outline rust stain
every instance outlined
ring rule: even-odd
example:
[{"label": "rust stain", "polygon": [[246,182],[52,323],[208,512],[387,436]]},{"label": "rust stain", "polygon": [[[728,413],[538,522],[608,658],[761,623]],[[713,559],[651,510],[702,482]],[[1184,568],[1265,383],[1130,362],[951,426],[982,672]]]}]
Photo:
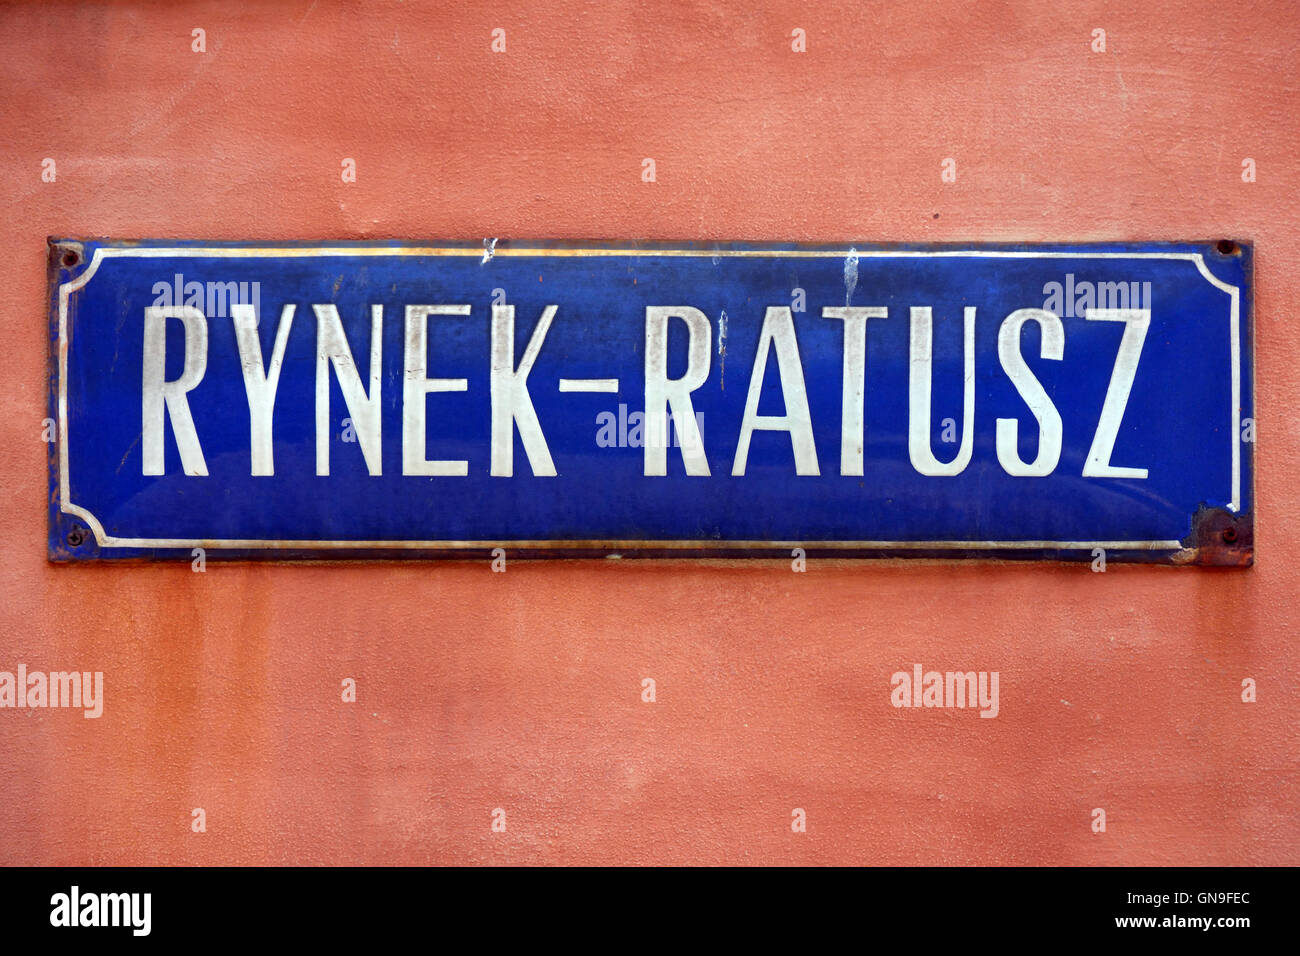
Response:
[{"label": "rust stain", "polygon": [[1191,533],[1182,542],[1184,548],[1173,556],[1173,563],[1228,567],[1251,567],[1254,561],[1253,540],[1253,516],[1249,514],[1235,514],[1225,509],[1201,506],[1193,516]]}]

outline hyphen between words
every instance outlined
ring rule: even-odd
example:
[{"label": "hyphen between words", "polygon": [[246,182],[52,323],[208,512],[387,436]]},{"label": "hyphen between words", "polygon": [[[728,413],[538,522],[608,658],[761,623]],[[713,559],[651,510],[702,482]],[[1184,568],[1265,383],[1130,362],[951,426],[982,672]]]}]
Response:
[{"label": "hyphen between words", "polygon": [[[687,475],[709,475],[710,471],[691,395],[710,378],[712,325],[703,311],[687,306],[649,306],[645,318],[645,419],[648,431],[662,434],[644,443],[644,475],[666,476],[668,459],[667,425],[671,418]],[[164,420],[169,415],[185,475],[207,475],[207,467],[187,398],[205,375],[208,349],[207,316],[193,304],[145,307],[143,342],[142,469],[145,475],[164,474]],[[789,433],[796,475],[820,474],[792,309],[770,306],[765,312],[731,473],[744,476],[755,430]],[[559,306],[546,306],[518,364],[514,359],[514,305],[492,305],[490,338],[491,476],[513,476],[514,434],[517,430],[534,475],[558,474],[530,396],[528,378]],[[335,374],[370,475],[381,475],[381,364],[383,305],[371,305],[369,388],[365,388],[334,304],[312,304],[316,322],[316,475],[330,474],[330,370]],[[1012,476],[1041,477],[1052,473],[1060,460],[1063,437],[1062,417],[1021,353],[1021,330],[1027,322],[1039,325],[1041,359],[1062,360],[1065,334],[1060,316],[1042,308],[1022,308],[1009,313],[999,326],[998,353],[1001,366],[1038,424],[1038,454],[1026,463],[1018,452],[1019,420],[1005,417],[996,420],[996,453],[1002,468]],[[959,475],[969,463],[974,445],[975,307],[964,307],[963,425],[958,453],[946,463],[935,456],[931,446],[932,308],[910,307],[909,406],[909,458],[917,473],[928,476]],[[466,476],[470,466],[467,460],[429,459],[425,450],[429,393],[468,391],[467,379],[428,377],[430,317],[471,315],[471,305],[406,305],[404,321],[402,433],[402,474],[418,476]],[[297,311],[295,304],[284,304],[269,362],[264,363],[255,305],[240,302],[230,306],[249,409],[251,475],[274,475],[272,417],[288,336]],[[1150,309],[1086,308],[1084,319],[1125,324],[1101,412],[1081,474],[1087,478],[1147,478],[1146,468],[1113,465],[1111,458],[1150,322]],[[889,318],[887,307],[826,307],[821,317],[844,323],[840,475],[863,476],[867,321]],[[759,398],[771,353],[775,354],[786,414],[758,415]],[[668,376],[668,329],[671,320],[684,323],[688,334],[686,373],[676,379]],[[168,319],[179,319],[184,333],[183,371],[174,381],[165,379]],[[560,391],[617,391],[617,380],[579,380],[567,390],[561,378]]]}]

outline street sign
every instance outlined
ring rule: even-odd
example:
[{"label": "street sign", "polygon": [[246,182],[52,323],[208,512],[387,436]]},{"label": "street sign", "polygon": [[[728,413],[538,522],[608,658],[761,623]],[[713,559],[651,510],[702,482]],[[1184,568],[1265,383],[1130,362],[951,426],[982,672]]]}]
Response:
[{"label": "street sign", "polygon": [[50,241],[50,559],[259,558],[610,555],[896,556],[1030,558],[1248,565],[1253,557],[1251,247],[1237,242],[911,246],[751,244]]}]

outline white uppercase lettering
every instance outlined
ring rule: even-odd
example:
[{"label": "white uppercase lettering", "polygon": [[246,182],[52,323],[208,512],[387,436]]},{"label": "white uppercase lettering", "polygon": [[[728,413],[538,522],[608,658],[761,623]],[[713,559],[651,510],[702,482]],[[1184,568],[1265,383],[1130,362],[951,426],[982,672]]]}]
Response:
[{"label": "white uppercase lettering", "polygon": [[329,475],[330,436],[332,429],[330,412],[329,367],[333,368],[370,476],[382,475],[381,414],[381,364],[383,305],[371,305],[370,389],[368,393],[364,389],[336,307],[327,305],[312,305],[317,318],[316,386],[316,475]]},{"label": "white uppercase lettering", "polygon": [[[187,393],[201,382],[206,370],[208,345],[207,324],[204,313],[194,306],[145,307],[143,337],[142,382],[142,474],[147,475],[164,475],[164,416],[170,415],[183,470],[186,475],[206,476],[208,472],[188,403]],[[183,372],[177,380],[165,381],[166,329],[168,318],[180,319],[184,330]]]},{"label": "white uppercase lettering", "polygon": [[948,463],[940,462],[933,454],[930,434],[931,420],[932,366],[933,341],[931,307],[911,307],[909,378],[909,454],[913,467],[921,474],[929,476],[954,476],[960,474],[969,463],[973,449],[975,384],[974,347],[975,307],[964,308],[964,396],[962,437],[957,455]]},{"label": "white uppercase lettering", "polygon": [[1020,345],[1022,327],[1028,321],[1037,321],[1041,330],[1041,358],[1060,361],[1063,357],[1064,331],[1060,318],[1051,312],[1033,307],[1012,312],[1004,321],[999,331],[998,349],[1001,365],[1039,424],[1038,452],[1033,462],[1026,463],[1019,457],[1018,442],[1019,421],[1014,418],[999,418],[996,422],[996,449],[999,460],[1005,471],[1011,476],[1038,477],[1050,475],[1059,462],[1063,438],[1062,419],[1054,404],[1023,358]]},{"label": "white uppercase lettering", "polygon": [[472,306],[465,305],[407,305],[405,310],[404,349],[403,429],[402,452],[404,475],[431,476],[468,476],[468,460],[426,460],[427,394],[434,392],[467,391],[467,379],[427,378],[427,324],[429,316],[469,316]]},{"label": "white uppercase lettering", "polygon": [[[401,475],[424,477],[467,477],[469,460],[429,458],[430,429],[445,445],[444,454],[489,455],[491,477],[515,477],[516,434],[533,477],[558,477],[549,441],[576,442],[564,409],[590,416],[581,394],[618,394],[640,342],[619,340],[626,355],[620,359],[614,342],[584,351],[605,328],[563,324],[551,335],[560,303],[544,304],[516,362],[516,305],[492,303],[486,344],[480,323],[442,323],[438,359],[431,360],[430,317],[470,317],[470,304],[388,306],[405,309],[401,351]],[[824,445],[833,439],[833,400],[840,398],[839,476],[861,478],[866,472],[868,411],[877,445],[887,450],[901,422],[886,422],[888,402],[868,407],[868,389],[901,390],[899,353],[868,382],[868,331],[878,348],[896,339],[893,324],[873,325],[902,306],[827,306],[819,318],[803,315],[805,342],[834,342],[840,331],[821,319],[842,323],[841,388],[835,395],[833,349],[804,369],[792,306],[757,305],[746,322],[764,308],[729,474],[746,476],[756,431],[787,433],[796,476],[821,475],[806,376],[812,373]],[[721,310],[716,340],[719,374],[711,379],[715,339],[712,322],[703,310],[685,305],[645,306],[644,411],[598,412],[595,446],[642,448],[644,477],[666,477],[676,447],[686,476],[710,476],[697,400],[735,425],[739,383],[724,375],[728,342],[748,360],[753,325],[737,350],[737,320]],[[1047,478],[1063,466],[1065,412],[1080,412],[1055,403],[1063,362],[1068,317],[1050,308],[1024,307],[1008,312],[997,329],[997,360],[1016,397],[997,378],[986,348],[979,368],[996,401],[1010,400],[989,444],[987,404],[980,434],[1007,476]],[[208,371],[210,328],[201,304],[165,304],[144,308],[140,447],[142,475],[165,475],[168,421],[184,475],[209,475],[193,412],[206,410],[205,428],[216,428],[220,409],[189,401]],[[962,413],[956,414],[956,315],[945,316],[937,365],[933,307],[910,306],[907,355],[907,450],[916,475],[954,477],[969,469],[975,444],[977,306],[962,306]],[[364,376],[351,348],[364,342],[364,322],[356,322],[351,344],[336,304],[311,304],[315,319],[315,475],[329,476],[332,443],[358,444],[369,476],[383,475],[383,379],[389,378],[389,405],[396,406],[396,327],[390,327],[389,373],[383,367],[384,304],[369,304],[369,371]],[[311,351],[302,328],[295,335],[296,304],[283,303],[272,343],[258,303],[231,300],[229,310],[248,411],[249,475],[275,476],[277,434],[282,470],[289,468],[298,401],[310,402]],[[1147,479],[1148,468],[1112,464],[1151,322],[1150,308],[1085,308],[1084,321],[1122,323],[1122,331],[1090,327],[1093,338],[1119,332],[1119,346],[1081,473],[1088,478]],[[432,403],[445,428],[429,423],[430,393],[468,392],[468,378],[429,377],[430,364],[448,371],[475,368],[490,375],[487,408],[452,398]],[[775,471],[790,474],[782,437],[761,437],[759,455],[768,479]],[[544,392],[540,417],[529,384],[549,337],[552,341],[535,384]],[[1070,420],[1076,457],[1091,426]],[[898,492],[888,468],[881,468],[882,499]],[[760,400],[776,405],[778,387],[784,413],[760,415]],[[219,406],[223,393],[212,384],[196,394]],[[223,363],[230,360],[224,325],[216,326]],[[229,466],[241,461],[222,440],[220,460]],[[178,377],[168,381],[168,328],[173,366],[181,358]],[[354,451],[342,450],[344,464],[360,470]],[[1078,350],[1072,362],[1089,366],[1088,350]],[[626,456],[611,452],[609,465],[626,466]],[[279,391],[286,360],[291,364],[285,392]],[[341,395],[347,409],[330,409],[335,394]],[[859,482],[836,482],[836,488],[866,487]],[[941,378],[938,409],[934,397],[935,377]],[[395,467],[397,448],[390,448],[389,467]],[[486,345],[489,367],[478,365]],[[590,481],[596,466],[582,462]],[[767,377],[774,357],[777,381]],[[1134,435],[1136,411],[1125,435]]]},{"label": "white uppercase lettering", "polygon": [[[768,307],[761,330],[758,350],[753,367],[738,446],[733,464],[732,476],[745,475],[752,434],[756,430],[786,431],[790,434],[797,475],[818,476],[819,471],[802,366],[794,330],[792,311],[789,307]],[[786,414],[779,416],[758,416],[757,411],[768,360],[769,350],[774,345]]]},{"label": "white uppercase lettering", "polygon": [[[690,394],[704,384],[710,372],[711,324],[703,312],[687,306],[649,306],[646,310],[645,353],[645,416],[648,421],[666,424],[669,413],[679,438],[686,474],[708,476],[710,472],[699,426]],[[674,317],[686,323],[689,335],[687,370],[681,378],[669,380],[667,376],[668,321]],[[667,476],[667,441],[649,441],[644,443],[644,476]]]},{"label": "white uppercase lettering", "polygon": [[269,476],[274,474],[273,443],[273,410],[286,346],[296,307],[291,304],[284,305],[268,368],[264,366],[256,310],[252,304],[231,303],[230,308],[249,407],[250,429],[251,476]]},{"label": "white uppercase lettering", "polygon": [[844,320],[844,334],[842,389],[841,454],[840,474],[847,476],[863,476],[866,345],[867,319],[872,318],[887,318],[888,310],[884,307],[827,307],[822,310],[823,317]]},{"label": "white uppercase lettering", "polygon": [[1086,309],[1084,318],[1089,321],[1120,321],[1125,325],[1097,428],[1082,473],[1086,477],[1148,478],[1148,469],[1115,466],[1110,463],[1115,443],[1130,395],[1151,317],[1151,309]]},{"label": "white uppercase lettering", "polygon": [[550,304],[543,311],[518,366],[514,366],[514,305],[493,305],[492,309],[491,344],[491,476],[513,476],[514,429],[517,425],[524,448],[534,475],[554,477],[557,473],[527,387],[527,380],[558,307]]}]

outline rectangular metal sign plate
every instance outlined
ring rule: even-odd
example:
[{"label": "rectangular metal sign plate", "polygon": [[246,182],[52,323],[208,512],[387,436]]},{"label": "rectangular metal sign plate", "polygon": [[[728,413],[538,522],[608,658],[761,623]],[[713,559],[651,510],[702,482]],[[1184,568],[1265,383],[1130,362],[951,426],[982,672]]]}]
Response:
[{"label": "rectangular metal sign plate", "polygon": [[1251,247],[1239,242],[931,246],[337,242],[50,241],[50,559],[222,558],[273,558],[551,555],[970,556],[1246,565],[1252,561]]}]

